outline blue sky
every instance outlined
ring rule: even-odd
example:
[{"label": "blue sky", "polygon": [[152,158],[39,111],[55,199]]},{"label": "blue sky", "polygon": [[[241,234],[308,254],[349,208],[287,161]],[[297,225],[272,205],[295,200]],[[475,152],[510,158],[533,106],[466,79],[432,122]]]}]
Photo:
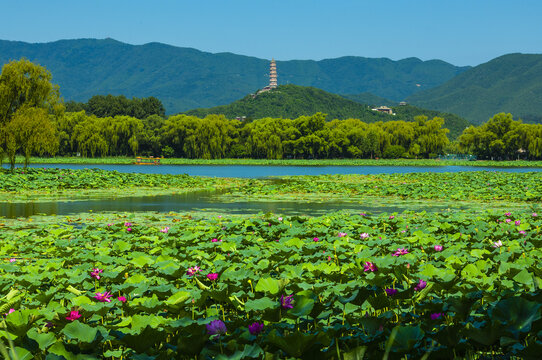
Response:
[{"label": "blue sky", "polygon": [[456,65],[477,65],[509,52],[542,53],[542,1],[538,0],[420,0],[357,0],[312,1],[306,0],[250,0],[157,0],[151,1],[127,0],[47,0],[4,0],[2,6],[2,21],[0,25],[0,39],[33,42],[47,42],[62,39],[89,38],[111,38],[132,44],[158,42],[212,52],[227,52],[277,60],[333,58],[343,56],[388,57],[394,60],[416,56],[422,60],[441,59]]}]

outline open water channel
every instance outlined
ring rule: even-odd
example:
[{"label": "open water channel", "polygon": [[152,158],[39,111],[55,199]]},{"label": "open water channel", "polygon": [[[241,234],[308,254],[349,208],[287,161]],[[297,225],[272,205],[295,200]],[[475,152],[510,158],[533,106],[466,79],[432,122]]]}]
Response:
[{"label": "open water channel", "polygon": [[[333,200],[324,202],[308,201],[247,201],[225,202],[220,197],[220,193],[207,191],[185,194],[127,197],[106,197],[81,199],[70,201],[42,201],[30,199],[24,202],[0,202],[0,216],[9,218],[28,217],[39,214],[48,215],[66,215],[85,212],[131,212],[138,211],[179,212],[202,211],[222,212],[236,214],[250,214],[262,212],[270,212],[286,215],[322,215],[329,212],[343,210],[354,212],[401,212],[405,210],[425,211],[440,211],[446,209],[462,209],[462,205],[457,203],[439,202],[410,201],[393,202],[379,201],[362,202]],[[458,166],[419,167],[407,166],[398,167],[386,166],[261,166],[215,165],[167,165],[153,166],[117,165],[33,164],[32,167],[47,167],[72,169],[95,168],[131,173],[186,174],[193,176],[260,178],[275,176],[335,174],[379,174],[425,172],[495,171],[519,172],[542,171],[542,168],[501,168]]]}]

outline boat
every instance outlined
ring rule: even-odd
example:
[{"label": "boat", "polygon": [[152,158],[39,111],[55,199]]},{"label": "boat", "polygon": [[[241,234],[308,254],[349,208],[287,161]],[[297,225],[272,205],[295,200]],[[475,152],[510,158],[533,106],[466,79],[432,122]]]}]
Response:
[{"label": "boat", "polygon": [[138,165],[159,165],[160,163],[160,159],[162,158],[156,157],[152,157],[152,156],[147,158],[141,157],[136,157],[135,162],[134,160],[133,164]]}]

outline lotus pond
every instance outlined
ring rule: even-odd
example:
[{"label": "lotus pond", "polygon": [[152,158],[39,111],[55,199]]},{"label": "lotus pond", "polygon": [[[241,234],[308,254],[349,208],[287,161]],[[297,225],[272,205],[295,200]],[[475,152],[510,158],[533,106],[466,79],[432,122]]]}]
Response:
[{"label": "lotus pond", "polygon": [[[438,200],[475,202],[486,209],[454,209],[440,212],[406,211],[401,213],[333,212],[317,217],[277,214],[234,215],[230,213],[188,212],[109,212],[3,220],[0,224],[0,340],[20,359],[369,359],[538,358],[542,347],[542,300],[541,283],[542,237],[541,180],[539,174],[476,173],[300,177],[275,180],[210,179],[167,175],[131,175],[96,170],[80,171],[31,169],[0,175],[2,198],[23,201],[26,196],[50,197],[60,190],[64,196],[93,196],[108,191],[121,196],[139,191],[163,193],[220,188],[222,201],[265,198],[320,199],[381,197],[393,201],[420,199],[429,203]],[[507,201],[516,205],[505,210]]]}]

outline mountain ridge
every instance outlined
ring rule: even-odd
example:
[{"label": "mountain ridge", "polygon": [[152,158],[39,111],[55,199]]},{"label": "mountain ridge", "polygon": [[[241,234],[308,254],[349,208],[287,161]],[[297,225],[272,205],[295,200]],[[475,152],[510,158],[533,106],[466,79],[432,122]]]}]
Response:
[{"label": "mountain ridge", "polygon": [[[53,74],[53,82],[60,85],[61,93],[65,100],[86,101],[94,95],[122,95],[139,98],[153,96],[162,100],[169,114],[199,107],[208,107],[229,103],[268,84],[269,60],[229,52],[211,53],[188,47],[178,47],[153,41],[142,45],[130,45],[111,38],[101,39],[85,38],[80,39],[64,39],[46,43],[31,43],[9,40],[0,40],[0,62],[4,63],[24,57],[43,65]],[[458,67],[440,60],[421,60],[413,57],[395,61],[387,58],[369,58],[353,56],[318,60],[297,60],[277,61],[279,84],[293,83],[304,86],[314,86],[336,94],[371,92],[376,95],[398,101],[422,89],[434,87],[467,70],[470,67]]]}]

